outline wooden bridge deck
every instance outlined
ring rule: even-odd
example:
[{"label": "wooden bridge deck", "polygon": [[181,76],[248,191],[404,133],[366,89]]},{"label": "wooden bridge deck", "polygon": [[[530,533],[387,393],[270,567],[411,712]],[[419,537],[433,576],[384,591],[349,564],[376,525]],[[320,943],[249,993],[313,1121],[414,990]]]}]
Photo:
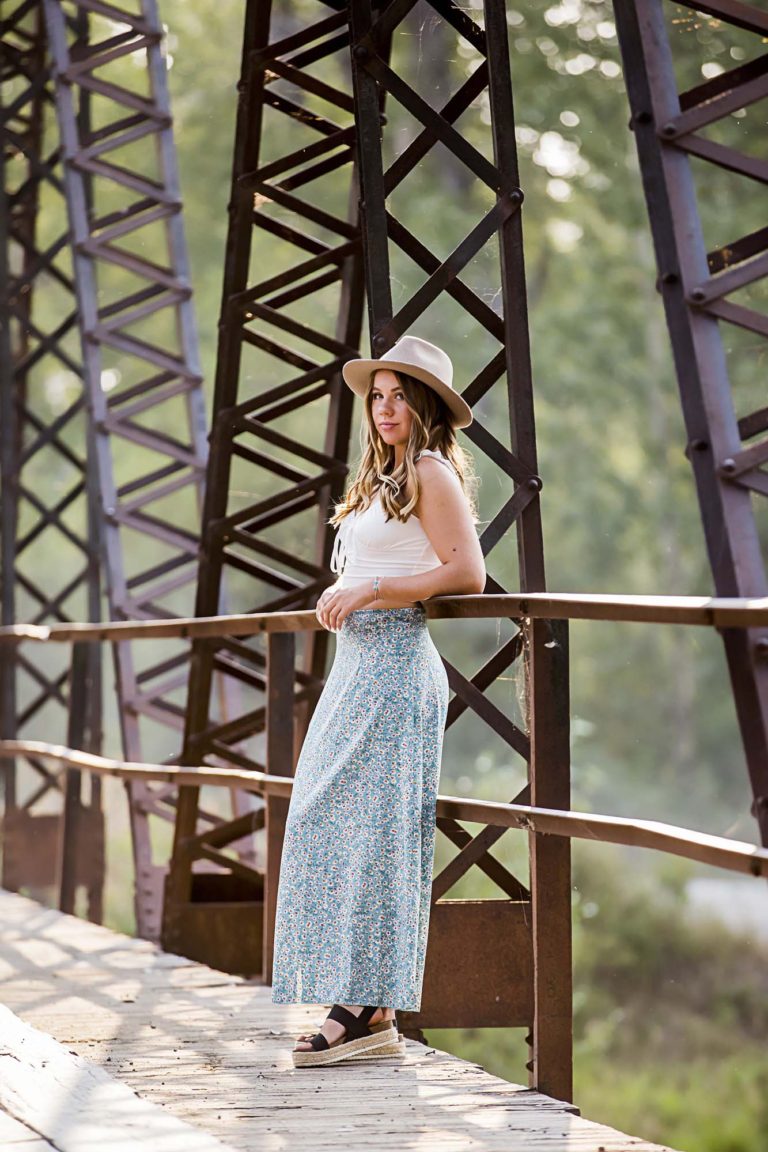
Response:
[{"label": "wooden bridge deck", "polygon": [[[0,1027],[0,1145],[21,1152],[133,1151],[144,1132],[143,1152],[210,1152],[228,1150],[339,1149],[504,1152],[662,1152],[662,1147],[581,1118],[572,1106],[503,1080],[441,1050],[406,1041],[407,1056],[368,1064],[342,1064],[326,1070],[293,1069],[290,1054],[294,1035],[324,1018],[321,1005],[272,1005],[269,988],[166,953],[151,944],[57,912],[24,897],[0,890],[0,1001],[20,1019],[4,1013]],[[122,1118],[119,1141],[88,1129],[88,1105],[101,1092],[114,1101],[113,1112]],[[61,1109],[74,1075],[81,1089],[75,1108],[80,1126],[62,1121]],[[24,1103],[21,1076],[34,1061],[35,1101]],[[34,1042],[51,1043],[34,1028],[58,1040],[63,1072],[49,1050],[41,1056]],[[45,1083],[45,1074],[54,1077],[60,1097]],[[160,1117],[162,1136],[150,1137]],[[101,1108],[102,1126],[109,1119]]]}]

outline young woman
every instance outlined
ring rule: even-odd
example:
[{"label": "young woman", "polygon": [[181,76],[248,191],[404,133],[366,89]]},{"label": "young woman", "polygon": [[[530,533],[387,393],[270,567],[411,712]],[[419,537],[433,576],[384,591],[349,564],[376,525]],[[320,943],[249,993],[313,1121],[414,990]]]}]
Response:
[{"label": "young woman", "polygon": [[428,630],[422,601],[440,595],[481,593],[485,584],[485,565],[475,526],[474,477],[454,433],[472,422],[472,411],[452,387],[452,363],[444,352],[422,339],[406,335],[380,360],[352,360],[343,367],[344,381],[365,400],[361,461],[354,479],[330,521],[338,528],[330,567],[340,578],[320,596],[315,610],[322,625],[338,634],[333,665],[308,727],[296,770],[286,825],[277,898],[272,993],[273,1003],[332,1003],[332,1008],[318,1033],[300,1036],[292,1055],[295,1066],[335,1063],[343,1059],[374,1059],[400,1052],[394,1010],[419,1010],[430,909],[437,790],[448,699],[448,677]]}]

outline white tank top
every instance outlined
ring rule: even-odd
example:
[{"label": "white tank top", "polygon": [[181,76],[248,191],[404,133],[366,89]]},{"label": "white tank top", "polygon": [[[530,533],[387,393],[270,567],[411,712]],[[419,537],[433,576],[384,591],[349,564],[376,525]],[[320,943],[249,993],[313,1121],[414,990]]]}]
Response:
[{"label": "white tank top", "polygon": [[[441,561],[435,552],[418,518],[412,513],[406,523],[393,518],[388,521],[377,491],[368,508],[361,512],[357,510],[351,513],[336,526],[337,533],[330,562],[331,571],[339,576],[338,587],[349,588],[371,579],[375,576],[410,576],[441,566]],[[418,455],[434,456],[454,472],[453,465],[441,452],[425,449]]]}]

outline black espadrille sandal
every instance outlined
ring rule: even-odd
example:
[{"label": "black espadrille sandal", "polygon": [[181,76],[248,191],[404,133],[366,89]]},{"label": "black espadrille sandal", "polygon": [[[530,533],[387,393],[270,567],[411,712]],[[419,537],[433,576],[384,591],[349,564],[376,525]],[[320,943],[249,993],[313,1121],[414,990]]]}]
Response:
[{"label": "black espadrille sandal", "polygon": [[333,1019],[345,1027],[345,1035],[330,1044],[321,1031],[310,1037],[311,1050],[293,1050],[292,1055],[294,1066],[321,1066],[336,1063],[352,1055],[371,1052],[379,1047],[392,1043],[396,1035],[395,1021],[382,1022],[385,1026],[376,1025],[370,1026],[368,1022],[377,1010],[379,1006],[364,1006],[358,1017],[341,1005],[334,1004],[330,1010],[326,1019]]}]

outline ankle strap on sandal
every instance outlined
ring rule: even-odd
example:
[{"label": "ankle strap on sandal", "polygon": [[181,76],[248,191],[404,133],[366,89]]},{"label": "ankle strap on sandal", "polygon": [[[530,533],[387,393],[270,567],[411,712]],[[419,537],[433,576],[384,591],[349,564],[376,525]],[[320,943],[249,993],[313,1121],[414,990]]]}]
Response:
[{"label": "ankle strap on sandal", "polygon": [[361,1013],[357,1016],[341,1005],[334,1004],[328,1014],[328,1018],[337,1021],[345,1027],[349,1039],[357,1039],[371,1035],[368,1023],[373,1015],[377,1010],[378,1006],[363,1006]]}]

